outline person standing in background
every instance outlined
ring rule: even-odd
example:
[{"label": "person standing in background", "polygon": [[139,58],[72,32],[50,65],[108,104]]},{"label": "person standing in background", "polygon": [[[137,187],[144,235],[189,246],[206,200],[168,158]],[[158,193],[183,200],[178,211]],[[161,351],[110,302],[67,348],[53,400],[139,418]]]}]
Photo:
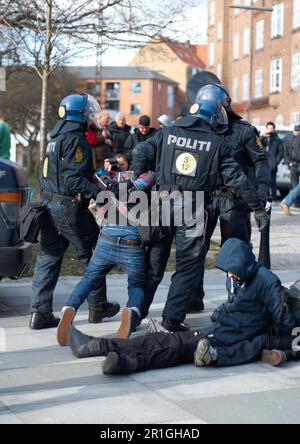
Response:
[{"label": "person standing in background", "polygon": [[[290,169],[291,173],[291,177],[292,189],[294,189],[298,186],[299,182],[300,174],[300,124],[294,126],[294,133],[289,135],[284,139],[285,155],[285,160]],[[293,203],[296,207],[300,208],[300,200],[298,199]]]}]

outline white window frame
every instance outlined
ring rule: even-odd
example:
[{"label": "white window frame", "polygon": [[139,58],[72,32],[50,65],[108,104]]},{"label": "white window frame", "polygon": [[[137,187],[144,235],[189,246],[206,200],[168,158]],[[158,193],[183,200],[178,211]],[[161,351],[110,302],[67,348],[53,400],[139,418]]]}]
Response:
[{"label": "white window frame", "polygon": [[276,38],[282,36],[283,36],[284,30],[284,3],[280,3],[275,5],[274,4],[274,9],[272,13],[271,28],[271,38]]},{"label": "white window frame", "polygon": [[300,53],[299,53],[292,55],[291,75],[291,85],[292,89],[296,90],[300,89]]},{"label": "white window frame", "polygon": [[298,125],[300,124],[300,111],[296,111],[298,112],[292,112],[290,115],[290,124],[291,126]]},{"label": "white window frame", "polygon": [[264,20],[260,20],[256,22],[256,50],[260,50],[264,48]]},{"label": "white window frame", "polygon": [[222,75],[222,66],[223,65],[219,64],[217,66],[217,76],[221,81]]},{"label": "white window frame", "polygon": [[[238,9],[234,9],[234,15],[237,16],[240,14],[240,9],[236,8]],[[235,7],[236,6],[240,5],[240,0],[235,0],[234,3]]]},{"label": "white window frame", "polygon": [[239,58],[239,35],[237,32],[234,36],[234,40],[233,55],[233,60],[238,60]]},{"label": "white window frame", "polygon": [[216,1],[214,0],[212,2],[211,0],[210,7],[210,26],[214,26],[215,24],[216,8]]},{"label": "white window frame", "polygon": [[283,127],[284,125],[284,118],[282,114],[278,114],[275,118],[275,123],[276,127]]},{"label": "white window frame", "polygon": [[213,67],[215,63],[215,43],[213,42],[212,41],[209,45],[209,67]]},{"label": "white window frame", "polygon": [[223,24],[221,20],[219,23],[218,21],[218,41],[221,41],[223,37]]},{"label": "white window frame", "polygon": [[271,60],[270,73],[270,93],[274,93],[281,92],[282,90],[283,65],[282,60],[281,58],[279,58]]},{"label": "white window frame", "polygon": [[259,69],[255,71],[255,81],[254,96],[257,100],[258,99],[263,97],[263,69]]},{"label": "white window frame", "polygon": [[249,74],[244,74],[242,80],[242,100],[246,102],[247,100],[248,102],[250,97],[249,80]]},{"label": "white window frame", "polygon": [[170,85],[168,85],[167,90],[167,105],[168,109],[173,109],[175,104],[175,96],[174,87]]},{"label": "white window frame", "polygon": [[293,5],[293,29],[296,29],[300,28],[300,4],[299,0],[294,0]]},{"label": "white window frame", "polygon": [[233,102],[238,102],[239,98],[239,79],[240,78],[237,77],[233,78],[233,83],[232,94],[232,98]]},{"label": "white window frame", "polygon": [[250,28],[245,28],[243,34],[243,54],[244,56],[248,56],[250,53]]}]

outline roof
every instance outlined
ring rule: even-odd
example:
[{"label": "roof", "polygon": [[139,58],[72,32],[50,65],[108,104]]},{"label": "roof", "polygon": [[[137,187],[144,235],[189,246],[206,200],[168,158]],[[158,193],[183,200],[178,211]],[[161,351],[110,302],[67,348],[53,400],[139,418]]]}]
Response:
[{"label": "roof", "polygon": [[175,54],[185,63],[191,66],[196,68],[205,69],[206,65],[204,61],[198,55],[200,47],[203,49],[204,45],[192,45],[188,43],[187,44],[177,43],[166,39],[166,43]]},{"label": "roof", "polygon": [[[109,79],[118,80],[141,80],[145,79],[154,80],[175,84],[177,84],[177,82],[167,77],[162,75],[158,71],[153,71],[145,67],[139,66],[124,66],[120,67],[102,67],[101,78],[104,80],[111,80]],[[73,75],[83,80],[89,80],[96,79],[99,75],[95,66],[89,66],[83,67],[77,66],[67,67]]]}]

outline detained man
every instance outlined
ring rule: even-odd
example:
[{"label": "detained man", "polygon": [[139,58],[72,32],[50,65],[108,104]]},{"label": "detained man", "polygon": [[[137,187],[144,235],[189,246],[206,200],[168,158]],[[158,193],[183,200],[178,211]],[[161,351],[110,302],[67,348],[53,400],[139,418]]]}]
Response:
[{"label": "detained man", "polygon": [[[283,287],[278,277],[267,269],[257,263],[250,244],[233,237],[224,243],[215,266],[227,273],[228,300],[213,313],[211,326],[197,331],[189,331],[170,333],[165,330],[156,322],[150,322],[151,330],[150,334],[123,340],[90,337],[80,332],[72,325],[69,331],[69,344],[77,357],[82,358],[97,356],[106,356],[102,371],[106,374],[125,374],[153,369],[164,368],[190,363],[200,367],[216,367],[246,364],[263,358],[264,362],[274,365],[278,365],[285,360],[286,355],[271,350],[289,350],[295,338],[291,335],[295,324],[295,320],[283,298]],[[300,357],[295,355],[295,360]]]}]

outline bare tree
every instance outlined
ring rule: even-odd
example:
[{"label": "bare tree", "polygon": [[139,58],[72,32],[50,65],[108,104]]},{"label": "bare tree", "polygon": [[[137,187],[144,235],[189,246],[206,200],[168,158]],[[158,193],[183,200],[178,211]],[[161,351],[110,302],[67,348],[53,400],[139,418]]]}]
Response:
[{"label": "bare tree", "polygon": [[9,46],[13,45],[18,53],[21,61],[34,69],[41,80],[40,139],[40,158],[43,158],[46,143],[47,125],[47,109],[49,85],[49,78],[58,66],[90,49],[101,46],[101,51],[105,51],[108,47],[113,45],[124,48],[141,46],[149,37],[160,36],[165,32],[178,33],[178,23],[183,21],[186,8],[196,4],[197,0],[166,0],[162,2],[158,0],[67,0],[1,0],[0,9],[0,35]]}]

